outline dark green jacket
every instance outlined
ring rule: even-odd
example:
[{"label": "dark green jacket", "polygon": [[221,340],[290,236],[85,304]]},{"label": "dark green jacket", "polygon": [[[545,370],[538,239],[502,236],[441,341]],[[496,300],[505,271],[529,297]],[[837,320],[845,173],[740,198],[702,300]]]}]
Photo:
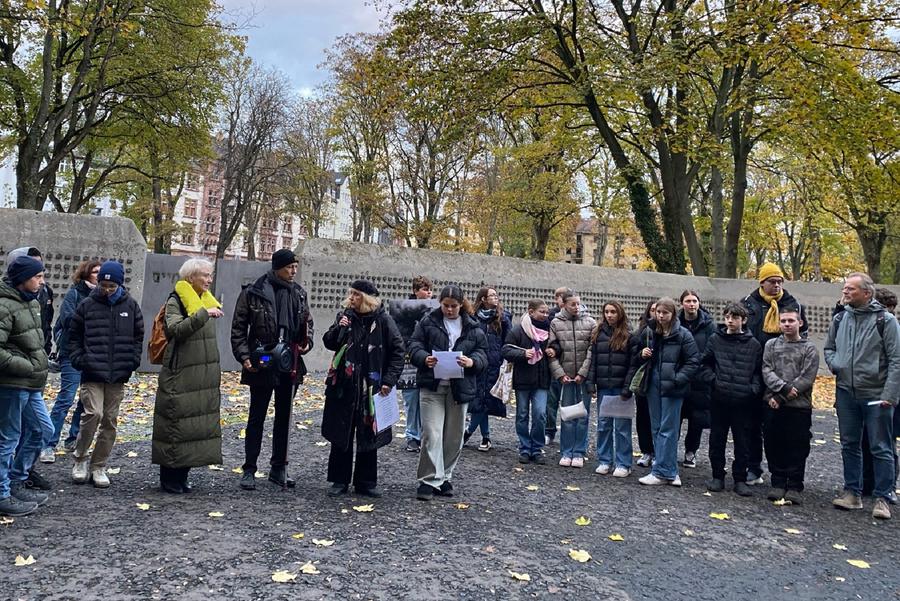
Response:
[{"label": "dark green jacket", "polygon": [[0,284],[0,387],[42,391],[46,382],[48,373],[48,358],[44,346],[44,338],[39,305],[36,300],[28,302],[22,299],[18,290],[4,280]]},{"label": "dark green jacket", "polygon": [[154,415],[152,450],[152,463],[171,468],[183,468],[222,463],[220,413],[220,381],[221,375],[214,320],[202,308],[189,318],[185,316],[177,299],[173,295],[166,303],[166,333],[168,341],[159,378]]}]

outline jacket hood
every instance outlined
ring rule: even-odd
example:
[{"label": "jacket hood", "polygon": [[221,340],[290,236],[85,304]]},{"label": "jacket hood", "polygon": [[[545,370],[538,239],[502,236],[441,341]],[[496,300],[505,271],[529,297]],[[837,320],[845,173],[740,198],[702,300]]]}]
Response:
[{"label": "jacket hood", "polygon": [[869,304],[859,307],[854,307],[848,304],[844,306],[844,310],[856,314],[874,313],[887,310],[877,301],[872,299]]},{"label": "jacket hood", "polygon": [[[90,291],[89,297],[99,302],[106,303],[106,299],[103,293],[101,288],[98,286]],[[128,290],[123,288],[123,293],[115,303],[113,303],[113,306],[120,304],[126,301],[129,297]]]},{"label": "jacket hood", "polygon": [[727,327],[723,324],[717,325],[717,333],[725,340],[731,342],[740,342],[745,343],[750,339],[754,338],[753,333],[746,329],[739,334],[727,334]]},{"label": "jacket hood", "polygon": [[8,298],[16,300],[20,302],[24,302],[22,298],[19,293],[18,289],[14,287],[9,283],[5,277],[0,281],[0,298]]},{"label": "jacket hood", "polygon": [[702,305],[699,309],[697,319],[690,321],[686,320],[684,309],[679,310],[678,317],[680,324],[689,330],[693,331],[702,327],[709,323],[713,322],[713,319],[711,315]]},{"label": "jacket hood", "polygon": [[577,321],[586,317],[586,313],[580,309],[578,315],[572,316],[564,309],[560,309],[553,319],[557,320],[568,321]]}]

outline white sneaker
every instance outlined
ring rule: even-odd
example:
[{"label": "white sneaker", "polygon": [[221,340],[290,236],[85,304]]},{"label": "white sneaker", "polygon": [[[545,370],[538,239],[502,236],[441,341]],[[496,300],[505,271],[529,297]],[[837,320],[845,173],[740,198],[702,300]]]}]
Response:
[{"label": "white sneaker", "polygon": [[668,481],[661,479],[657,477],[651,473],[639,478],[638,483],[645,485],[653,486],[667,484]]},{"label": "white sneaker", "polygon": [[42,450],[39,457],[40,462],[43,463],[50,464],[55,463],[55,449],[48,447]]},{"label": "white sneaker", "polygon": [[72,480],[77,484],[83,484],[87,482],[89,478],[89,460],[76,460],[72,470]]},{"label": "white sneaker", "polygon": [[584,461],[582,457],[573,457],[571,460],[571,467],[576,468],[582,468],[584,465]]},{"label": "white sneaker", "polygon": [[746,482],[749,485],[759,485],[764,484],[764,480],[762,476],[748,471],[748,476]]},{"label": "white sneaker", "polygon": [[559,462],[559,466],[570,467],[572,464],[572,458],[566,457],[562,457]]},{"label": "white sneaker", "polygon": [[595,474],[605,475],[609,473],[611,468],[612,467],[608,464],[599,464],[595,470]]},{"label": "white sneaker", "polygon": [[649,467],[653,459],[653,455],[649,454],[644,454],[637,460],[637,465],[641,467]]},{"label": "white sneaker", "polygon": [[632,469],[619,466],[614,469],[612,476],[619,478],[624,478],[628,476],[632,473]]},{"label": "white sneaker", "polygon": [[682,486],[682,482],[680,478],[680,476],[675,476],[674,480],[668,481],[669,485],[677,487],[681,487]]},{"label": "white sneaker", "polygon": [[106,467],[94,468],[96,469],[91,470],[91,478],[95,487],[100,488],[108,488],[110,485],[110,481],[106,473]]}]

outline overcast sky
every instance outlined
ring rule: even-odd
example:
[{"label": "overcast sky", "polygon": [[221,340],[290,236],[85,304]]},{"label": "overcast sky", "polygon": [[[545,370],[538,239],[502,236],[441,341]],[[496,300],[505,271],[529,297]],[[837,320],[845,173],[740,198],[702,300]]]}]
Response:
[{"label": "overcast sky", "polygon": [[324,61],[324,49],[331,47],[339,36],[350,33],[378,31],[381,17],[373,5],[372,0],[219,0],[222,6],[235,22],[243,23],[252,15],[250,26],[240,33],[248,37],[248,50],[251,57],[261,65],[273,66],[285,73],[298,91],[307,93],[326,79],[327,74],[316,67]]}]

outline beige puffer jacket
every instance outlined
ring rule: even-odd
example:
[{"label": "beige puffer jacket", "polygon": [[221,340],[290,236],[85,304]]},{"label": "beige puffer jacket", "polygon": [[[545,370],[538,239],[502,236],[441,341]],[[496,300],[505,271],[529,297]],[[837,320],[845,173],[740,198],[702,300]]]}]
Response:
[{"label": "beige puffer jacket", "polygon": [[548,341],[548,345],[560,349],[561,353],[550,360],[549,364],[553,378],[557,380],[565,375],[573,378],[579,375],[586,379],[590,366],[590,359],[591,335],[596,323],[594,319],[585,313],[580,313],[573,318],[566,310],[560,310],[551,323]]}]

